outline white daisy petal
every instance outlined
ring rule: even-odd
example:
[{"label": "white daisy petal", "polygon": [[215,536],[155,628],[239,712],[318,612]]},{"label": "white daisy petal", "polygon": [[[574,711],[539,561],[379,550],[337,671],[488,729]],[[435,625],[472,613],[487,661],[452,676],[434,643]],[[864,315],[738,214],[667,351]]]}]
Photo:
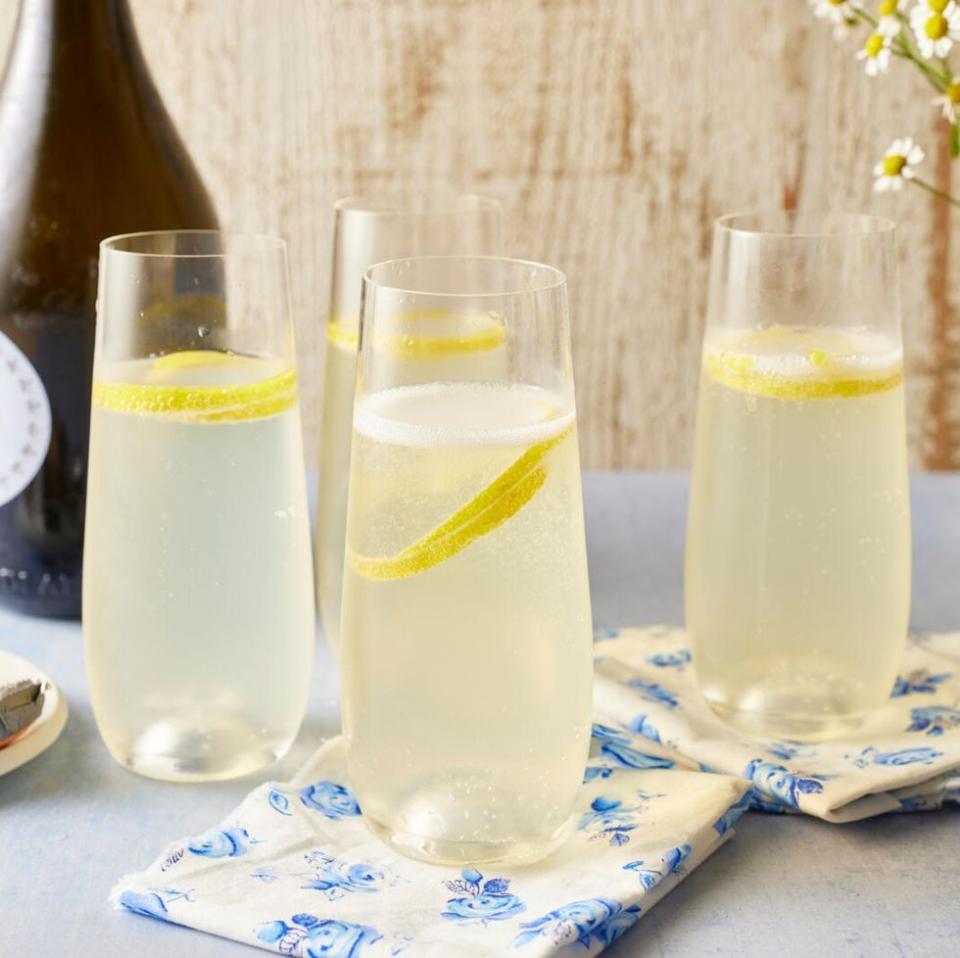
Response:
[{"label": "white daisy petal", "polygon": [[901,23],[894,17],[881,17],[878,23],[877,32],[883,36],[889,38],[893,38],[900,34],[901,28]]},{"label": "white daisy petal", "polygon": [[917,145],[912,147],[905,155],[908,165],[916,165],[923,161],[925,155],[923,149]]},{"label": "white daisy petal", "polygon": [[876,179],[874,186],[874,190],[880,193],[889,191],[890,178],[883,176]]},{"label": "white daisy petal", "polygon": [[880,177],[884,175],[884,168],[882,163],[877,163],[873,169],[873,175],[876,177]]},{"label": "white daisy petal", "polygon": [[934,98],[930,101],[932,106],[939,107],[943,117],[948,120],[952,120],[952,103],[946,95],[942,95]]},{"label": "white daisy petal", "polygon": [[890,188],[895,191],[901,191],[903,183],[902,177],[895,177],[890,179]]}]

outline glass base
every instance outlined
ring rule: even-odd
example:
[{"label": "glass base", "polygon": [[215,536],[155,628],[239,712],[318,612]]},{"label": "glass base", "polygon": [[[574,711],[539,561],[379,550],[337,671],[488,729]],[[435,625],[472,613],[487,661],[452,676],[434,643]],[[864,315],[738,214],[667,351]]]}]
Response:
[{"label": "glass base", "polygon": [[547,857],[565,842],[572,829],[573,822],[572,818],[563,824],[554,834],[543,841],[461,841],[413,834],[397,830],[365,815],[364,820],[371,831],[380,839],[404,856],[433,864],[452,865],[474,865],[494,863],[516,865],[533,863]]},{"label": "glass base", "polygon": [[848,714],[825,712],[819,714],[794,711],[789,708],[789,702],[783,702],[779,709],[773,701],[763,710],[730,708],[727,704],[706,699],[714,714],[725,723],[742,732],[761,737],[804,742],[816,742],[848,736],[860,730],[866,716],[862,714]]},{"label": "glass base", "polygon": [[129,770],[145,777],[172,782],[208,782],[239,778],[257,771],[282,758],[292,745],[294,736],[279,741],[267,739],[262,733],[239,717],[227,716],[215,725],[200,726],[182,719],[166,719],[155,722],[138,734],[127,749],[119,749],[107,742],[108,749],[115,760]]}]

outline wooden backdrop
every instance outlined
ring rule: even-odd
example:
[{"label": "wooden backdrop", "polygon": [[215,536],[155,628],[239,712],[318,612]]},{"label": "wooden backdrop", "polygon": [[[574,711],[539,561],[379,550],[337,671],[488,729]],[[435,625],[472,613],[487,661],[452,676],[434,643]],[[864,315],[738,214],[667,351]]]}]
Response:
[{"label": "wooden backdrop", "polygon": [[[895,136],[913,134],[927,147],[926,175],[947,187],[951,171],[943,129],[920,78],[895,62],[889,76],[871,81],[854,58],[856,43],[839,44],[798,0],[132,0],[142,40],[162,93],[229,227],[279,232],[289,240],[309,439],[316,447],[329,262],[330,203],[346,193],[443,183],[497,195],[506,203],[509,251],[560,265],[571,284],[576,373],[585,465],[596,467],[684,467],[689,459],[711,222],[718,214],[749,208],[790,207],[868,210],[901,220],[902,302],[907,344],[911,447],[915,466],[960,467],[960,300],[953,260],[957,222],[945,206],[914,189],[896,197],[873,195],[870,168]],[[17,4],[3,0],[0,27],[5,42]]]}]

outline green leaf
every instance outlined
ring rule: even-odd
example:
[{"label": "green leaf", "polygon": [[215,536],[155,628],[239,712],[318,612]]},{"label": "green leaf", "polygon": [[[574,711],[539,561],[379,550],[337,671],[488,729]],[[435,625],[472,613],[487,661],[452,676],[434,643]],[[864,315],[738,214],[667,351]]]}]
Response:
[{"label": "green leaf", "polygon": [[960,157],[960,126],[955,122],[951,124],[951,154],[952,158]]}]

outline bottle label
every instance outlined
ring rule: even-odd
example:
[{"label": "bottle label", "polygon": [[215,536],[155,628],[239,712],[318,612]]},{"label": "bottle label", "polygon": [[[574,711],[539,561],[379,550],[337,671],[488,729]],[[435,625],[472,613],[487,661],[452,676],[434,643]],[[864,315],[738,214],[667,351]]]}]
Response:
[{"label": "bottle label", "polygon": [[49,400],[39,375],[27,357],[8,336],[0,332],[0,506],[5,505],[20,493],[31,481],[40,469],[46,457],[51,437],[51,414]]}]

